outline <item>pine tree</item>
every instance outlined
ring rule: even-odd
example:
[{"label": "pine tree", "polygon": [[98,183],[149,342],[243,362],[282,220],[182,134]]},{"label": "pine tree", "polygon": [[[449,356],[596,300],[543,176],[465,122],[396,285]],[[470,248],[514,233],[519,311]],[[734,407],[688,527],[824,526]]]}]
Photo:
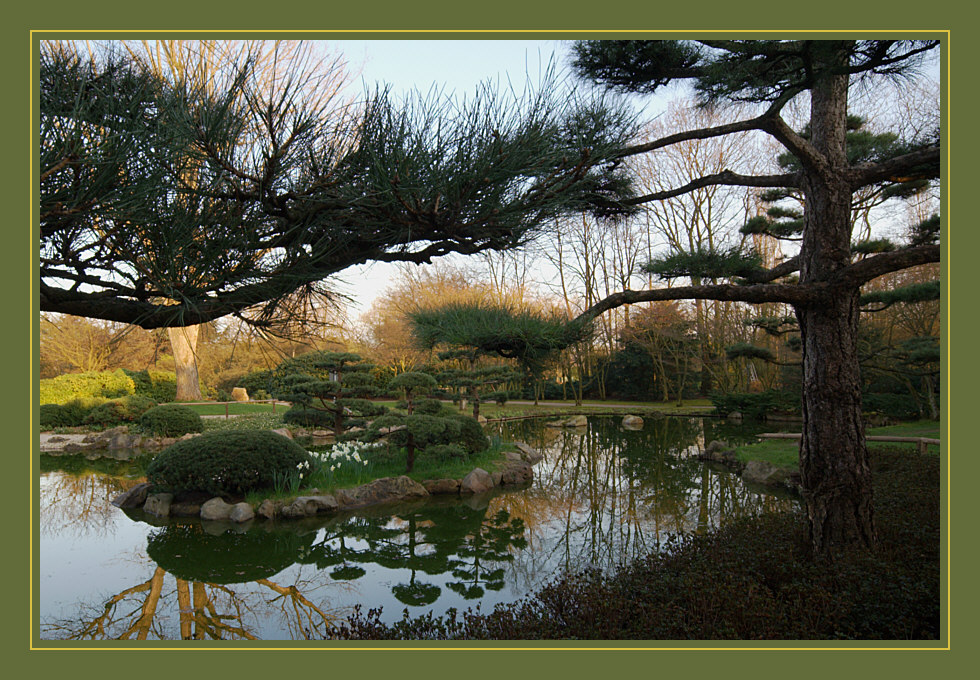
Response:
[{"label": "pine tree", "polygon": [[312,426],[317,425],[329,425],[337,436],[341,435],[353,419],[362,419],[384,414],[388,408],[369,399],[383,395],[383,391],[373,385],[372,364],[362,361],[360,355],[344,352],[310,352],[295,359],[287,360],[277,368],[275,381],[278,386],[275,396],[279,399],[291,402],[293,406],[284,417],[286,421]]},{"label": "pine tree", "polygon": [[[582,318],[587,320],[622,304],[669,299],[706,299],[789,303],[794,309],[801,333],[803,370],[803,434],[800,452],[802,482],[812,548],[817,555],[826,556],[851,547],[872,549],[876,542],[870,470],[861,415],[861,388],[857,336],[861,285],[880,275],[940,259],[938,227],[905,247],[854,258],[851,214],[855,193],[870,188],[901,195],[910,184],[939,178],[939,130],[922,139],[877,145],[877,153],[857,153],[848,144],[848,92],[852,82],[877,76],[910,78],[923,55],[938,47],[938,41],[765,41],[721,40],[713,41],[586,41],[575,44],[575,67],[579,75],[623,92],[650,93],[669,83],[690,78],[704,105],[743,101],[761,105],[762,112],[755,117],[712,128],[684,131],[622,150],[623,158],[684,141],[760,130],[779,142],[792,158],[778,175],[742,175],[728,170],[695,179],[684,186],[639,197],[632,204],[655,202],[708,185],[730,185],[798,192],[803,199],[803,212],[772,215],[796,223],[801,235],[799,255],[767,272],[747,264],[744,268],[725,253],[703,253],[672,265],[672,275],[704,274],[723,265],[742,278],[739,283],[624,292],[613,295],[588,309]],[[800,95],[809,95],[810,119],[805,131],[794,131],[781,116],[786,104]]]},{"label": "pine tree", "polygon": [[190,326],[233,314],[265,330],[282,316],[292,317],[297,295],[330,294],[323,280],[353,265],[372,261],[425,263],[452,252],[470,254],[522,245],[541,224],[580,210],[619,211],[630,186],[625,173],[602,164],[634,133],[633,116],[623,108],[561,95],[552,86],[514,97],[485,88],[463,103],[434,97],[396,100],[383,88],[352,104],[312,97],[316,84],[295,71],[287,74],[271,89],[262,86],[260,68],[253,58],[229,66],[204,83],[167,79],[124,53],[97,54],[94,60],[45,44],[40,56],[40,280],[40,310],[134,324],[146,328]]}]

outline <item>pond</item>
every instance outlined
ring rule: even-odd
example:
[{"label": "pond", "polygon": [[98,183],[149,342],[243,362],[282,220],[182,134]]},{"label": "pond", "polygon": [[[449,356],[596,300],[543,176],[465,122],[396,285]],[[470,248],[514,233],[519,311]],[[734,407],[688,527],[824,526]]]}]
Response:
[{"label": "pond", "polygon": [[712,438],[736,442],[763,428],[733,427],[713,419],[671,418],[648,420],[638,432],[622,429],[619,417],[594,417],[587,428],[560,430],[545,427],[540,419],[490,425],[494,435],[531,444],[546,456],[535,468],[535,479],[525,488],[482,497],[431,500],[293,522],[255,522],[242,526],[187,520],[160,520],[139,511],[122,512],[108,501],[137,480],[140,472],[124,463],[75,464],[64,470],[67,459],[43,457],[40,484],[40,635],[46,639],[317,639],[359,604],[365,610],[383,607],[382,621],[397,620],[406,608],[411,615],[480,606],[484,610],[525,597],[565,570],[613,569],[658,548],[672,535],[706,531],[742,515],[793,508],[797,501],[786,493],[747,488],[737,475],[695,457]]}]

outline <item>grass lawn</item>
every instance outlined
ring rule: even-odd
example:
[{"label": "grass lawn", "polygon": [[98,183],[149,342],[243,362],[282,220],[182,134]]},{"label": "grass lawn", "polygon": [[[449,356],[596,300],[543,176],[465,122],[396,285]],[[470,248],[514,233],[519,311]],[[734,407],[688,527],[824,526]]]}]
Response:
[{"label": "grass lawn", "polygon": [[[744,445],[736,448],[737,459],[743,463],[753,460],[763,460],[779,466],[790,467],[798,467],[799,463],[798,450],[799,444],[798,440],[780,439],[772,439]],[[869,436],[893,436],[939,438],[940,425],[938,421],[922,420],[901,423],[896,425],[882,427],[868,428],[865,433]],[[887,447],[899,447],[906,450],[915,450],[916,443],[868,442],[869,448]],[[938,447],[930,444],[927,452],[938,453]]]},{"label": "grass lawn", "polygon": [[[541,404],[509,402],[502,407],[492,402],[483,402],[480,406],[480,414],[488,418],[497,418],[556,415],[566,413],[582,413],[604,415],[626,414],[634,411],[638,414],[654,411],[670,415],[687,415],[713,409],[712,405],[708,399],[686,399],[679,408],[676,403],[584,400],[581,406],[576,406],[573,400],[542,400]],[[472,413],[471,407],[468,405],[467,412]]]},{"label": "grass lawn", "polygon": [[[273,413],[273,404],[269,403],[254,403],[242,402],[225,404],[221,403],[207,404],[181,404],[203,416],[208,415],[219,415],[224,416],[226,412],[226,405],[228,415],[248,415],[262,413]],[[276,414],[283,413],[290,408],[287,404],[282,403],[274,405]]]}]

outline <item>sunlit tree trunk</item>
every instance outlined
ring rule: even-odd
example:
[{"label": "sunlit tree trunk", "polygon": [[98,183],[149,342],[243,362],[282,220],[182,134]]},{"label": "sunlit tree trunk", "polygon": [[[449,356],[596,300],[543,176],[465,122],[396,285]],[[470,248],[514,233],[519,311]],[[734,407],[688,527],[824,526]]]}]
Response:
[{"label": "sunlit tree trunk", "polygon": [[197,340],[200,326],[188,326],[186,327],[172,327],[167,329],[174,355],[177,391],[176,396],[176,401],[202,401],[196,355]]}]

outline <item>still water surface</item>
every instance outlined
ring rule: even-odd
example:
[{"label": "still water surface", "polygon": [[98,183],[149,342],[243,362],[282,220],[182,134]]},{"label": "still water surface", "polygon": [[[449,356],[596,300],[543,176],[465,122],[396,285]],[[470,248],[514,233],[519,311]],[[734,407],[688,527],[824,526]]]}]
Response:
[{"label": "still water surface", "polygon": [[709,419],[675,418],[648,420],[641,432],[621,429],[619,417],[591,418],[589,428],[555,431],[538,420],[495,425],[502,439],[526,441],[546,456],[535,468],[535,481],[520,490],[461,500],[440,499],[293,522],[253,522],[245,526],[187,520],[160,521],[139,511],[125,513],[108,503],[112,497],[135,482],[135,473],[124,466],[110,472],[53,470],[42,473],[40,483],[40,620],[43,639],[321,639],[332,623],[359,604],[366,609],[383,607],[383,621],[399,619],[406,608],[411,615],[511,602],[531,593],[564,570],[611,569],[658,548],[671,535],[705,531],[742,515],[792,508],[796,501],[787,495],[747,488],[737,476],[695,457],[707,441],[721,437],[733,443],[754,433]]}]

